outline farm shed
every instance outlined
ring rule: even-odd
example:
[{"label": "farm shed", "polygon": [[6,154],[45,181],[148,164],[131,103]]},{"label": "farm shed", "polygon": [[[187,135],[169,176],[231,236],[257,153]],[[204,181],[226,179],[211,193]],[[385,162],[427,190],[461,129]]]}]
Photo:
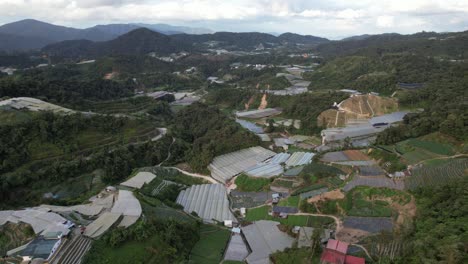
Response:
[{"label": "farm shed", "polygon": [[248,176],[257,177],[269,178],[282,174],[284,171],[283,167],[279,164],[265,163],[259,163],[259,164],[246,170],[245,172]]},{"label": "farm shed", "polygon": [[118,196],[116,201],[114,205],[111,210],[111,213],[123,215],[123,218],[119,226],[127,227],[133,224],[138,220],[142,213],[142,209],[139,201],[135,197],[132,192],[125,190],[119,190]]},{"label": "farm shed", "polygon": [[241,126],[250,131],[257,134],[260,134],[264,132],[262,127],[259,126],[252,122],[240,119],[236,119],[236,122],[240,124]]},{"label": "farm shed", "polygon": [[121,215],[120,213],[104,212],[104,213],[100,215],[97,219],[88,225],[85,230],[84,235],[92,238],[96,238],[102,235],[103,234],[118,221]]},{"label": "farm shed", "polygon": [[183,206],[185,212],[190,213],[194,212],[206,222],[214,222],[213,220],[221,222],[228,220],[238,221],[236,219],[230,210],[226,190],[222,184],[204,184],[200,185],[194,185],[185,190],[181,191],[178,196],[176,202]]},{"label": "farm shed", "polygon": [[263,220],[260,220],[241,228],[244,235],[252,251],[247,257],[246,260],[248,264],[270,264],[269,255],[277,251],[283,251],[284,249],[292,246],[294,239],[278,229],[279,222]]},{"label": "farm shed", "polygon": [[212,162],[208,167],[211,172],[212,177],[220,182],[224,183],[233,177],[242,172],[275,155],[274,152],[259,146],[245,149],[215,157]]},{"label": "farm shed", "polygon": [[298,209],[296,207],[280,206],[273,206],[272,211],[272,215],[276,217],[280,217],[285,218],[290,214],[293,214],[298,213]]},{"label": "farm shed", "polygon": [[269,160],[269,163],[276,164],[280,164],[286,162],[286,160],[288,160],[291,155],[292,154],[286,153],[278,153]]},{"label": "farm shed", "polygon": [[301,165],[305,165],[310,163],[312,159],[315,154],[310,152],[294,152],[286,162],[285,161],[287,169],[288,168]]},{"label": "farm shed", "polygon": [[265,109],[255,110],[239,112],[236,113],[236,116],[240,118],[251,118],[253,119],[267,117],[280,114],[282,111],[283,110],[272,108],[267,108]]},{"label": "farm shed", "polygon": [[145,183],[149,183],[157,176],[150,172],[138,172],[136,175],[126,181],[121,183],[120,185],[138,189],[141,189]]}]

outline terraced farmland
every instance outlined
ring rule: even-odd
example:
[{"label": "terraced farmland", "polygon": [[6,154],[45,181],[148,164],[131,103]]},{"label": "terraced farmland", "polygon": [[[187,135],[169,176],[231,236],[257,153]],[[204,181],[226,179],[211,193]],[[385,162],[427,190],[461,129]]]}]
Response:
[{"label": "terraced farmland", "polygon": [[462,159],[450,159],[446,162],[442,164],[438,163],[430,165],[423,165],[422,167],[414,169],[412,172],[412,176],[406,179],[406,183],[405,184],[407,189],[414,189],[418,187],[427,186],[433,186],[446,184],[453,180],[468,175],[468,159],[464,158]]}]

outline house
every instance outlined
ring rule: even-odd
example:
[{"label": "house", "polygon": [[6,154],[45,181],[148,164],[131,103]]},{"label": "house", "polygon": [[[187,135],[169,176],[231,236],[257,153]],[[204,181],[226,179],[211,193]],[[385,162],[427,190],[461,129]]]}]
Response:
[{"label": "house", "polygon": [[272,202],[273,204],[277,204],[279,202],[280,198],[281,197],[279,193],[275,193],[273,194],[272,195]]},{"label": "house", "polygon": [[298,209],[294,207],[282,206],[273,206],[271,213],[272,216],[277,217],[283,218],[287,218],[289,214],[293,214],[298,213]]},{"label": "house", "polygon": [[348,248],[349,244],[345,242],[340,241],[333,239],[329,239],[326,247],[323,251],[320,262],[322,264],[365,264],[365,259],[348,255],[346,255]]}]

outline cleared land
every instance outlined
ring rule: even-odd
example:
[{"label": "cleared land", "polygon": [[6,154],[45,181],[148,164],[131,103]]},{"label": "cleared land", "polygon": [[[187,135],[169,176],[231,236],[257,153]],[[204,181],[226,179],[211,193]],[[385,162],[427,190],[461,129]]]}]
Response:
[{"label": "cleared land", "polygon": [[267,214],[271,208],[268,206],[263,206],[258,208],[248,209],[247,211],[245,219],[247,221],[270,220],[279,222],[286,225],[293,226],[300,226],[321,227],[324,225],[334,223],[333,219],[326,217],[322,217],[302,215],[289,215],[287,219],[279,218],[275,218]]}]

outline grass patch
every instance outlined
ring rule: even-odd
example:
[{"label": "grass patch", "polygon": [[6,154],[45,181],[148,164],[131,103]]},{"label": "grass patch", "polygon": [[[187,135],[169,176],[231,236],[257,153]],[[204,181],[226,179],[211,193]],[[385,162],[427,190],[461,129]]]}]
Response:
[{"label": "grass patch", "polygon": [[283,206],[298,207],[299,205],[300,200],[300,196],[291,196],[285,199],[281,199],[278,204],[279,206]]},{"label": "grass patch", "polygon": [[272,259],[275,264],[288,264],[293,263],[298,264],[319,263],[320,259],[319,258],[319,254],[315,254],[310,261],[309,256],[310,258],[311,250],[310,248],[288,248],[284,250],[286,251],[273,253],[271,256]]},{"label": "grass patch", "polygon": [[242,174],[237,177],[235,181],[238,190],[248,192],[254,192],[268,189],[269,184],[270,186],[271,181],[270,179],[264,178],[260,178],[250,177],[246,175]]},{"label": "grass patch", "polygon": [[294,183],[295,182],[288,180],[284,180],[279,179],[275,180],[272,184],[272,185],[282,187],[288,188],[292,188]]},{"label": "grass patch", "polygon": [[189,263],[200,264],[217,264],[221,262],[225,248],[230,237],[230,231],[216,226],[208,225],[203,225],[200,230],[200,240],[196,243],[191,252],[190,259]]}]

